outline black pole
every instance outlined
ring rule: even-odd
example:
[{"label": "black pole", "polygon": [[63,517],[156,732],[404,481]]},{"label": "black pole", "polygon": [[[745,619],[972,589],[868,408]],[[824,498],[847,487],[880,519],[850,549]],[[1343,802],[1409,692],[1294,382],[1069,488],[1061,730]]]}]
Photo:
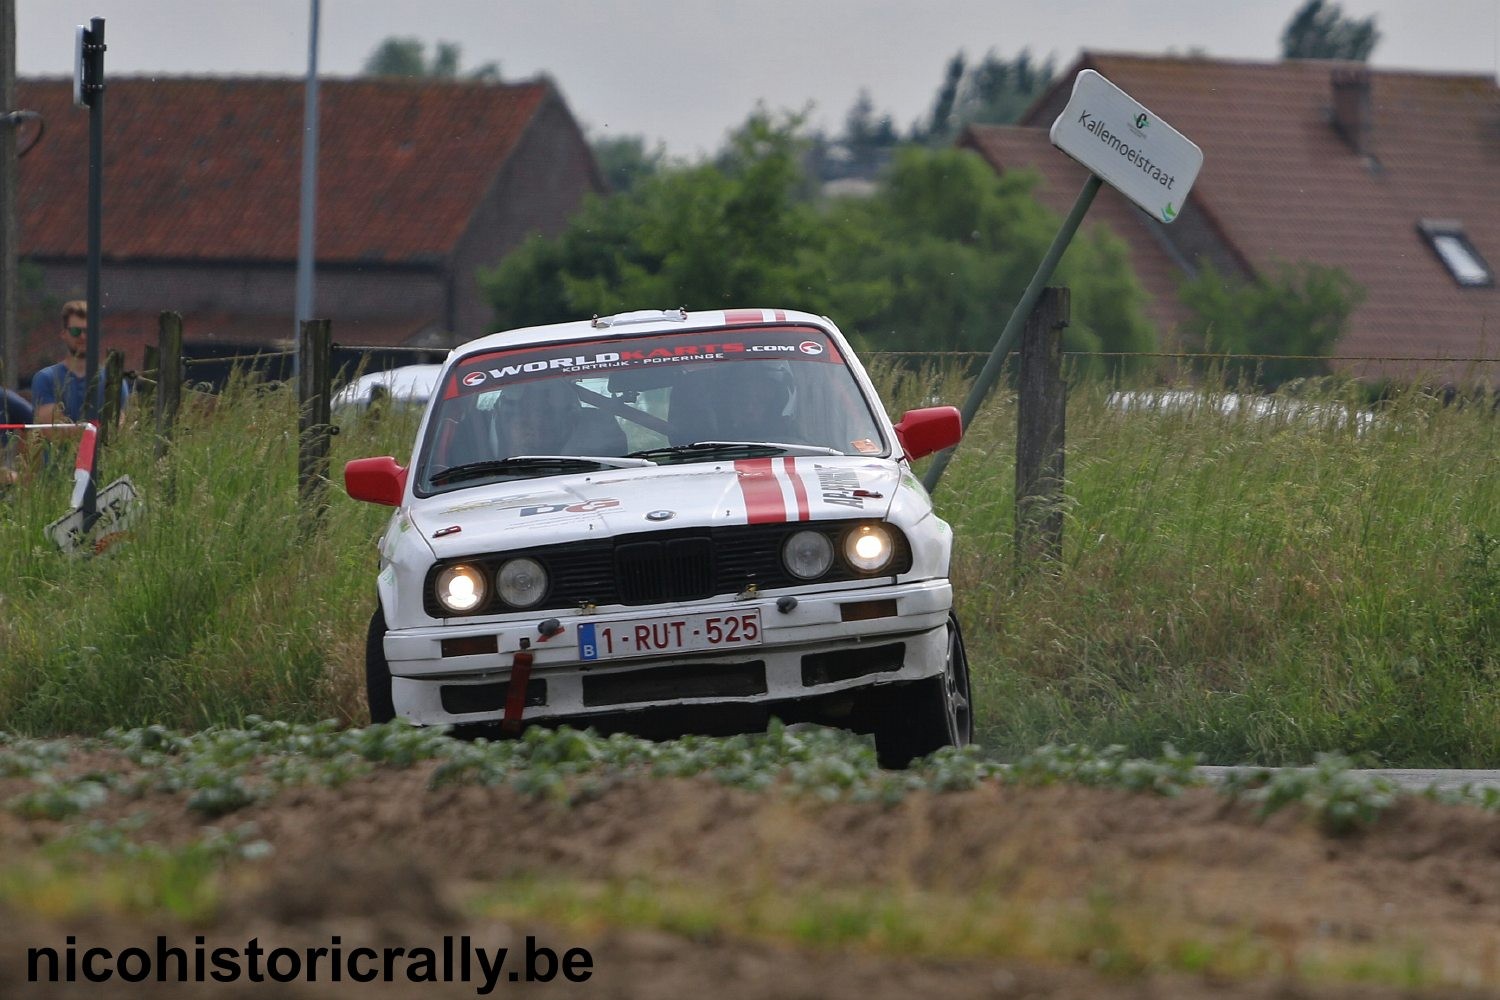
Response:
[{"label": "black pole", "polygon": [[89,156],[87,296],[88,309],[86,357],[86,397],[84,410],[87,420],[97,422],[100,410],[98,392],[100,337],[100,288],[104,83],[103,76],[104,18],[93,18],[86,42],[85,61],[87,68],[85,79],[90,118],[90,141]]},{"label": "black pole", "polygon": [[[84,419],[97,424],[99,420],[99,363],[101,306],[100,299],[101,228],[104,84],[103,80],[104,22],[103,18],[93,18],[85,42],[82,89],[90,114],[89,183],[87,213],[88,242],[87,285],[88,318],[87,327]],[[84,531],[90,531],[97,520],[96,476],[98,467],[98,443],[96,438],[87,488],[81,505]]]}]

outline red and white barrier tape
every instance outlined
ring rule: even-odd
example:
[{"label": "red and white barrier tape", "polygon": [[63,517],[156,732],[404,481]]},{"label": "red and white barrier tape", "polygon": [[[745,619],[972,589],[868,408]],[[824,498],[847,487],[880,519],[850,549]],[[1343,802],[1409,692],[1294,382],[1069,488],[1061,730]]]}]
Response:
[{"label": "red and white barrier tape", "polygon": [[0,424],[0,431],[35,430],[63,431],[78,430],[82,434],[75,464],[74,488],[70,502],[73,508],[80,508],[92,483],[94,475],[98,426],[92,422],[75,424]]}]

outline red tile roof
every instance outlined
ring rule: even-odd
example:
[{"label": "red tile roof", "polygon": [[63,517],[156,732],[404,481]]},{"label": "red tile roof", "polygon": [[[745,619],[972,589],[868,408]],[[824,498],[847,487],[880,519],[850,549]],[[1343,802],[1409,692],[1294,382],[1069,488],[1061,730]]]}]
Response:
[{"label": "red tile roof", "polygon": [[[290,261],[297,253],[304,89],[300,80],[270,79],[109,79],[105,97],[104,254],[113,259]],[[321,81],[317,249],[321,262],[433,263],[450,253],[550,89],[543,83],[508,85],[426,80],[353,79]],[[20,160],[18,199],[21,252],[30,257],[84,257],[86,250],[88,112],[72,107],[69,80],[23,80],[18,84],[19,106],[43,112],[47,129],[41,143]]]},{"label": "red tile roof", "polygon": [[[1279,261],[1312,261],[1341,268],[1365,289],[1366,297],[1337,351],[1344,355],[1500,359],[1500,287],[1460,288],[1417,230],[1419,219],[1457,219],[1492,269],[1500,267],[1500,89],[1493,78],[1371,69],[1373,163],[1357,153],[1332,124],[1332,74],[1355,64],[1314,60],[1261,63],[1085,53],[1021,124],[1047,127],[1080,68],[1094,68],[1204,148],[1204,165],[1189,200],[1209,213],[1231,245],[1259,271]],[[1489,364],[1485,373],[1450,364],[1444,371],[1455,379],[1500,381],[1500,364]],[[1412,373],[1429,365],[1357,367],[1364,374]]]}]

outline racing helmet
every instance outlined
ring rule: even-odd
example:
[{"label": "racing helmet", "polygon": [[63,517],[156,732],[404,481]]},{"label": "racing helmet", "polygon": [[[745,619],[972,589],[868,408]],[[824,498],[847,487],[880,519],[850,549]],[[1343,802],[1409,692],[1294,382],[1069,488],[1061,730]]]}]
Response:
[{"label": "racing helmet", "polygon": [[736,410],[782,417],[789,412],[794,393],[790,369],[785,361],[741,361],[726,366],[722,397],[726,406],[731,412]]},{"label": "racing helmet", "polygon": [[571,380],[564,378],[552,378],[514,384],[503,389],[496,407],[497,428],[509,445],[509,454],[544,454],[557,452],[567,440],[578,420],[582,405]]}]

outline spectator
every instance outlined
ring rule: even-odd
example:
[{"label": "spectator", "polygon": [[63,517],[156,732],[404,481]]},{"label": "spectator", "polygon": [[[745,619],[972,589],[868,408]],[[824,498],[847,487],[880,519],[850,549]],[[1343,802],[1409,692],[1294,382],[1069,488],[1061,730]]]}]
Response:
[{"label": "spectator", "polygon": [[[32,407],[22,397],[8,389],[0,387],[0,425],[13,424],[28,424],[33,422],[34,416]],[[15,469],[15,454],[17,442],[24,441],[24,436],[0,429],[0,487],[17,481],[18,475]]]},{"label": "spectator", "polygon": [[[65,423],[82,421],[85,417],[86,343],[88,312],[87,303],[81,300],[72,300],[63,305],[60,337],[67,351],[63,361],[42,369],[34,376],[31,387],[36,423]],[[122,383],[120,404],[122,412],[129,397],[129,388]],[[102,409],[104,389],[101,376],[96,392]]]},{"label": "spectator", "polygon": [[[0,388],[0,425],[7,424],[29,424],[34,422],[34,412],[32,406],[20,395],[8,389]],[[0,442],[6,439],[8,432],[0,432]]]}]

